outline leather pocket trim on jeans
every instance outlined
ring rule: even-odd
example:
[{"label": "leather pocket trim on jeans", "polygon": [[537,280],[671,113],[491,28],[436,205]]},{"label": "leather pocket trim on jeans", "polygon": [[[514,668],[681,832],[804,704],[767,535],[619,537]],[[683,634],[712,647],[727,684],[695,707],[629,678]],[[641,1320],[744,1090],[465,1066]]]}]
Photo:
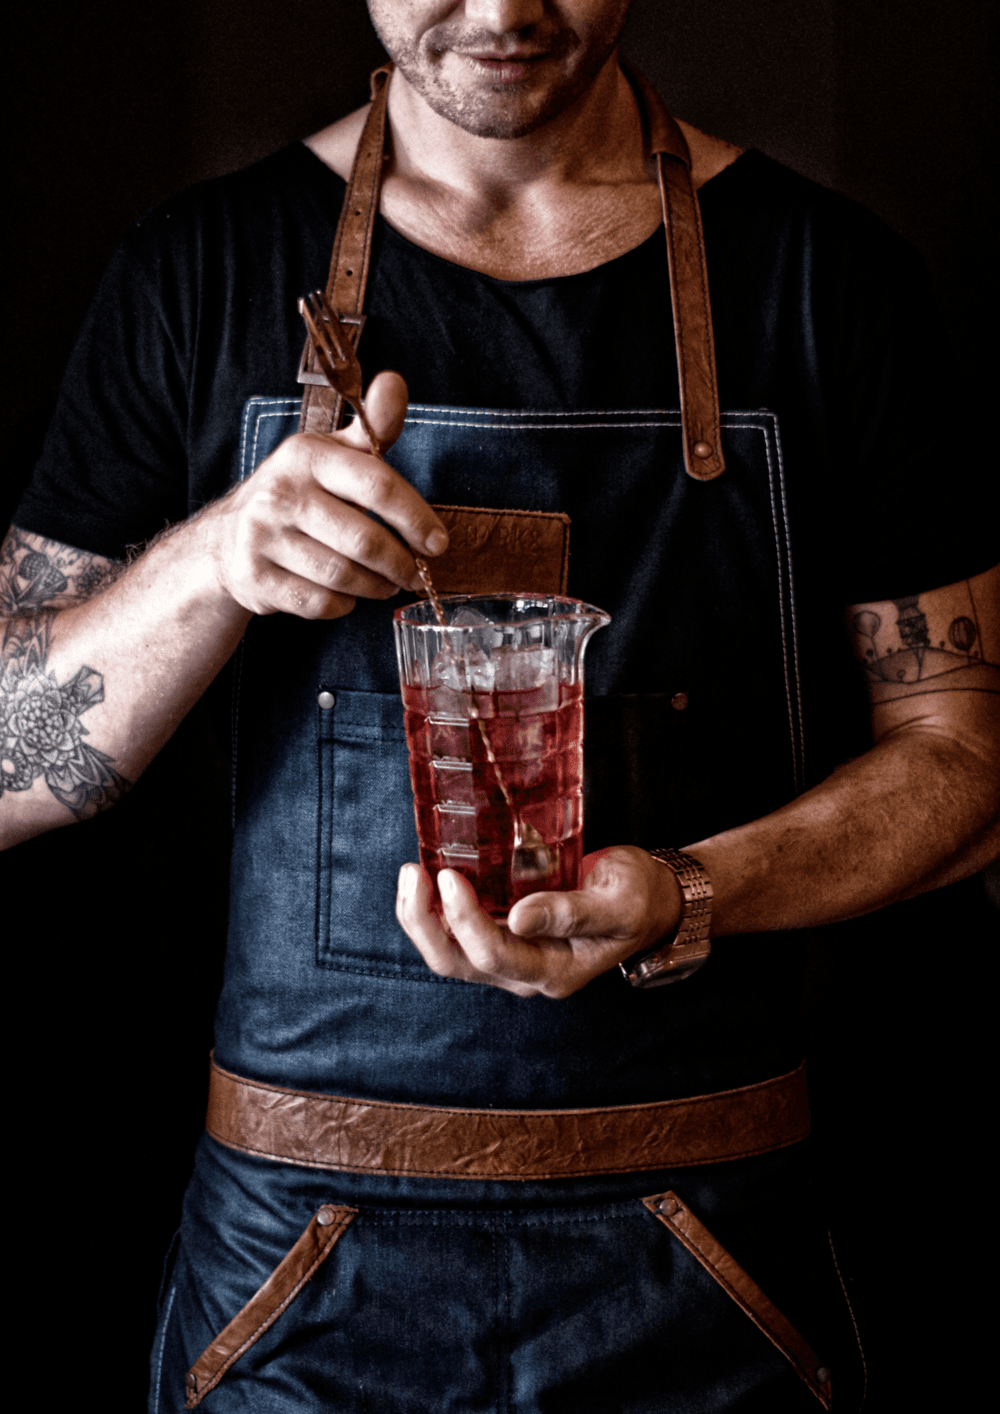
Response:
[{"label": "leather pocket trim on jeans", "polygon": [[324,1261],[355,1216],[357,1209],[326,1204],[321,1207],[292,1248],[254,1295],[206,1349],[186,1376],[186,1409],[194,1409],[211,1389],[217,1385],[229,1369],[263,1334],[283,1312]]},{"label": "leather pocket trim on jeans", "polygon": [[816,1355],[794,1327],[676,1194],[669,1191],[642,1199],[644,1205],[690,1252],[790,1363],[800,1377],[826,1410],[832,1408],[832,1383],[829,1369],[823,1366]]}]

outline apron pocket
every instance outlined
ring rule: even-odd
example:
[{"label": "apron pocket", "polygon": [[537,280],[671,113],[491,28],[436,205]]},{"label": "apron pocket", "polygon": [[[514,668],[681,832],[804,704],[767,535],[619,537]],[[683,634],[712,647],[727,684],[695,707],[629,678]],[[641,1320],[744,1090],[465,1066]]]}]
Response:
[{"label": "apron pocket", "polygon": [[827,1411],[832,1408],[832,1383],[829,1369],[821,1364],[818,1358],[798,1332],[675,1193],[669,1191],[642,1199],[645,1207],[673,1234],[789,1362],[802,1380]]},{"label": "apron pocket", "polygon": [[323,696],[332,705],[318,709],[319,799],[316,926],[316,964],[349,972],[374,973],[437,981],[394,919],[398,869],[404,863],[419,858],[401,693],[358,692],[333,685]]},{"label": "apron pocket", "polygon": [[186,1409],[195,1409],[207,1393],[217,1385],[229,1369],[264,1333],[290,1304],[324,1261],[355,1216],[357,1209],[324,1204],[283,1260],[250,1300],[205,1350],[186,1376]]}]

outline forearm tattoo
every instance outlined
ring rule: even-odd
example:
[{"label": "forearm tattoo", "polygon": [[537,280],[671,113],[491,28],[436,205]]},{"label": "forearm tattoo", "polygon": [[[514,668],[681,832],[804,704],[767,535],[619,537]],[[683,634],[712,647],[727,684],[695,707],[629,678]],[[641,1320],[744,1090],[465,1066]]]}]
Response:
[{"label": "forearm tattoo", "polygon": [[96,557],[12,529],[0,549],[0,612],[7,616],[0,646],[0,793],[26,791],[41,777],[52,794],[79,819],[86,818],[110,806],[129,790],[131,782],[114,769],[113,758],[83,740],[89,734],[80,717],[104,698],[103,676],[90,666],[82,665],[70,679],[60,684],[48,665],[52,626],[58,609],[91,596],[113,580],[117,567]]},{"label": "forearm tattoo", "polygon": [[31,535],[12,527],[0,547],[0,615],[9,616],[49,607],[58,607],[88,599],[113,582],[124,567],[116,563],[39,536]]},{"label": "forearm tattoo", "polygon": [[1000,664],[988,660],[984,647],[982,625],[970,584],[966,581],[937,592],[855,607],[853,626],[858,654],[865,666],[874,703],[925,693],[961,689],[1000,693]]}]

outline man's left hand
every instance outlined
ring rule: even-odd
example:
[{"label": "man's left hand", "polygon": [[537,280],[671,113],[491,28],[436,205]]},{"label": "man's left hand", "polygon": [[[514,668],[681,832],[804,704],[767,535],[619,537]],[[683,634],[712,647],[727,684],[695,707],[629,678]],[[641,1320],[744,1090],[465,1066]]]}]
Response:
[{"label": "man's left hand", "polygon": [[613,847],[584,857],[581,889],[570,892],[540,892],[529,895],[513,906],[505,927],[495,922],[480,906],[470,883],[455,870],[442,870],[437,877],[444,922],[431,908],[433,884],[418,864],[405,864],[400,872],[396,917],[431,969],[438,975],[495,986],[525,997],[538,994],[563,999],[635,953],[652,947],[658,939],[677,930],[681,912],[681,895],[672,872],[638,847]]}]

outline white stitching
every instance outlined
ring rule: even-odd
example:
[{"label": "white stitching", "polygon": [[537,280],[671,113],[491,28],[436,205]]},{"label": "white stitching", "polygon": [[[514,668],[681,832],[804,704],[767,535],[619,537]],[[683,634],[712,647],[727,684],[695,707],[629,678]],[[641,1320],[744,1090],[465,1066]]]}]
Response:
[{"label": "white stitching", "polygon": [[[568,418],[598,416],[659,415],[677,417],[679,426],[680,413],[679,409],[582,409],[573,411],[531,410],[516,410],[462,407],[461,411],[464,415],[475,416],[532,419],[544,417],[555,418]],[[430,405],[410,403],[409,410],[423,412],[446,412],[454,410],[448,405]],[[730,415],[744,415],[739,412]]]},{"label": "white stitching", "polygon": [[241,432],[240,447],[239,470],[238,480],[243,481],[245,474],[246,439],[249,420],[254,403],[254,399],[248,399],[243,412],[243,424]]},{"label": "white stitching", "polygon": [[775,480],[769,440],[766,429],[762,427],[767,463],[778,576],[779,610],[783,651],[783,664],[789,725],[790,741],[792,752],[793,787],[798,793],[799,785],[795,739],[795,724],[792,699],[792,687],[789,675],[789,651],[785,619],[784,580],[780,532],[775,495]]},{"label": "white stitching", "polygon": [[867,1391],[867,1367],[859,1329],[836,1254],[831,1231],[827,1230],[827,1236],[835,1269],[853,1327],[862,1367],[863,1383],[861,1398],[856,1414],[860,1414],[865,1402]]},{"label": "white stitching", "polygon": [[236,794],[237,778],[239,701],[242,671],[243,645],[244,640],[242,638],[236,649],[232,695],[231,716],[231,824],[234,831],[236,823]]},{"label": "white stitching", "polygon": [[154,1396],[153,1414],[159,1414],[162,1367],[167,1329],[177,1289],[176,1285],[171,1288],[160,1334],[160,1347],[157,1362],[157,1371]]},{"label": "white stitching", "polygon": [[[290,416],[300,404],[300,398],[276,398],[250,397],[244,407],[238,481],[242,482],[248,476],[247,453],[247,429],[252,412],[258,412],[255,428],[249,468],[250,474],[254,469],[260,426],[264,418]],[[237,774],[239,702],[242,670],[243,640],[236,649],[231,709],[231,820],[234,830],[236,822],[236,788]],[[283,404],[286,410],[281,413],[274,412],[266,413],[258,411],[262,406],[273,406]]]},{"label": "white stitching", "polygon": [[250,462],[251,470],[255,469],[256,465],[257,451],[257,446],[261,424],[265,419],[278,417],[283,418],[287,418],[294,414],[294,408],[281,412],[261,412],[257,418]]},{"label": "white stitching", "polygon": [[[246,440],[247,428],[252,411],[258,407],[284,404],[287,410],[286,414],[268,413],[260,416],[278,416],[291,414],[300,404],[300,398],[274,398],[252,397],[247,400],[243,415],[243,428],[241,434],[241,447],[239,461],[240,468],[239,481],[243,481],[247,474],[246,451]],[[254,452],[255,457],[257,437],[255,429]]]},{"label": "white stitching", "polygon": [[799,728],[799,744],[796,789],[804,791],[805,750],[804,718],[798,646],[791,534],[788,519],[780,434],[776,415],[771,414],[773,432],[781,486],[782,515],[785,534],[785,552],[788,568],[788,583],[789,615]]},{"label": "white stitching", "polygon": [[[573,423],[568,428],[564,425],[540,423],[505,430],[567,430],[600,428],[612,431],[628,428],[663,427],[681,427],[679,420],[670,421]],[[459,427],[482,428],[482,422],[469,422],[446,418],[439,419],[413,418],[407,416],[406,424],[453,426]],[[725,423],[726,430],[752,430],[761,432],[766,436],[767,429],[756,423]],[[279,414],[266,414],[273,417]]]},{"label": "white stitching", "polygon": [[[581,430],[598,428],[612,432],[623,429],[661,426],[668,427],[676,427],[681,425],[676,421],[650,422],[600,422],[574,423],[569,426],[552,423],[537,423],[520,428],[499,429],[503,430]],[[450,419],[411,418],[407,416],[406,425],[435,425],[456,427],[483,428],[483,423]]]}]

